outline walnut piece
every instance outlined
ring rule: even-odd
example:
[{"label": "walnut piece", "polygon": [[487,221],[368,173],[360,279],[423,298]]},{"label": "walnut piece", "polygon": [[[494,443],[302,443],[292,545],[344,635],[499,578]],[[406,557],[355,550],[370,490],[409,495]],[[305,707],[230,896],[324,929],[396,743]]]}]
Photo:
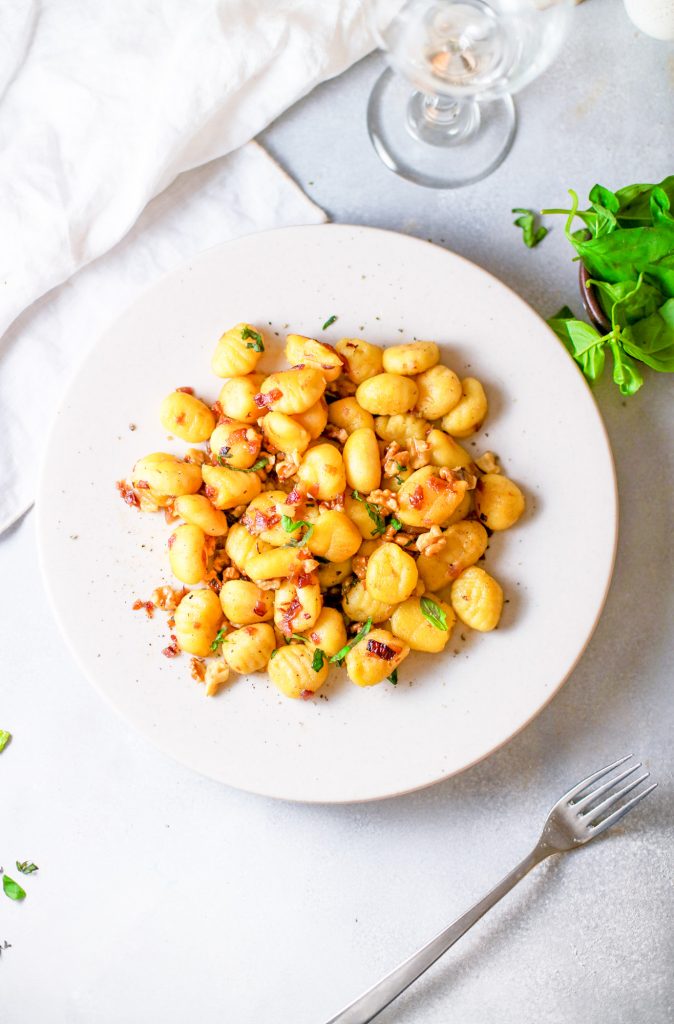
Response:
[{"label": "walnut piece", "polygon": [[420,553],[430,557],[436,554],[446,546],[446,539],[438,525],[432,525],[429,531],[418,536],[416,540],[416,547]]},{"label": "walnut piece", "polygon": [[475,463],[480,470],[486,474],[500,474],[502,471],[497,456],[492,451],[486,451],[485,453],[475,460]]},{"label": "walnut piece", "polygon": [[211,661],[207,664],[205,674],[206,696],[214,696],[222,686],[228,681],[230,673],[230,668],[226,661],[222,658]]},{"label": "walnut piece", "polygon": [[397,512],[399,508],[397,495],[392,491],[385,489],[374,489],[367,497],[367,501],[373,504],[387,509],[392,512]]}]

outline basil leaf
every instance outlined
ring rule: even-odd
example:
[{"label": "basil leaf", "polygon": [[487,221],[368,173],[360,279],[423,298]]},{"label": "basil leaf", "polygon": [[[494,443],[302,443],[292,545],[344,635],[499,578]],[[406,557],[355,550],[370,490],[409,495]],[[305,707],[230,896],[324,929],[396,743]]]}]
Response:
[{"label": "basil leaf", "polygon": [[403,525],[397,518],[393,517],[390,522],[390,526],[397,532],[403,528]]},{"label": "basil leaf", "polygon": [[319,672],[322,668],[324,664],[325,660],[325,654],[322,649],[316,648],[313,655],[312,664],[312,668],[314,672]]},{"label": "basil leaf", "polygon": [[358,633],[334,655],[329,659],[330,663],[334,663],[341,664],[351,649],[362,639],[369,633],[372,627],[372,618],[368,618]]},{"label": "basil leaf", "polygon": [[22,862],[16,861],[16,866],[19,872],[26,874],[32,874],[38,870],[38,866],[31,862],[26,861]]},{"label": "basil leaf", "polygon": [[291,639],[294,639],[299,642],[307,644],[308,642],[307,638],[302,635],[298,633],[290,633],[290,639],[285,640],[288,645]]},{"label": "basil leaf", "polygon": [[224,628],[219,629],[210,647],[211,651],[216,652],[226,640],[226,628],[222,627]]},{"label": "basil leaf", "polygon": [[626,352],[634,358],[661,372],[674,372],[674,297],[664,302],[656,312],[624,328],[621,333],[621,341]]},{"label": "basil leaf", "polygon": [[7,745],[11,738],[11,733],[4,730],[0,730],[0,752],[2,752]]},{"label": "basil leaf", "polygon": [[626,396],[636,393],[643,384],[643,378],[635,363],[625,352],[621,345],[616,341],[610,341],[609,345],[614,359],[613,380],[619,387],[620,393]]},{"label": "basil leaf", "polygon": [[326,330],[328,328],[334,323],[338,320],[337,315],[331,315],[325,322],[322,327],[322,330]]},{"label": "basil leaf", "polygon": [[521,208],[515,208],[510,212],[522,214],[514,222],[514,226],[521,228],[523,233],[522,239],[525,245],[530,248],[535,247],[548,234],[548,229],[542,226],[535,228],[535,222],[536,214],[532,210]]},{"label": "basil leaf", "polygon": [[383,535],[386,529],[386,523],[384,518],[377,507],[361,496],[355,489],[352,493],[352,498],[364,504],[368,515],[374,524],[374,529],[370,534],[374,537]]},{"label": "basil leaf", "polygon": [[242,471],[251,473],[262,469],[268,464],[269,460],[267,457],[263,457],[256,461],[253,465],[247,469]]},{"label": "basil leaf", "polygon": [[242,340],[253,339],[253,343],[248,343],[246,347],[252,349],[257,352],[264,352],[265,350],[262,337],[260,333],[246,326],[242,330],[241,334]]},{"label": "basil leaf", "polygon": [[7,875],[3,873],[3,890],[8,897],[13,900],[23,900],[26,896],[25,890],[15,881]]},{"label": "basil leaf", "polygon": [[297,525],[303,525],[307,527],[306,531],[302,536],[288,542],[288,547],[301,547],[306,545],[306,544],[313,534],[315,528],[313,524],[301,523]]},{"label": "basil leaf", "polygon": [[398,681],[398,672],[397,667],[387,678],[393,685],[397,685]]},{"label": "basil leaf", "polygon": [[422,596],[420,600],[420,605],[421,611],[425,618],[436,628],[445,631],[449,631],[446,614],[436,602],[426,596]]}]

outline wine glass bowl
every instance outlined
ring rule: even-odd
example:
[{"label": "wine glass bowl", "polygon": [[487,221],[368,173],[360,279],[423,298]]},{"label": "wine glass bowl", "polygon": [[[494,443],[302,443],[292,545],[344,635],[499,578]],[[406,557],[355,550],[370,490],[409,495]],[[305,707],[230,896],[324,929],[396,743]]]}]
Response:
[{"label": "wine glass bowl", "polygon": [[457,187],[483,178],[497,167],[507,155],[515,135],[516,123],[515,107],[510,94],[526,85],[550,64],[564,40],[573,0],[375,0],[371,9],[374,32],[390,66],[375,84],[368,106],[368,128],[373,145],[384,162],[398,174],[420,184],[440,188]]}]

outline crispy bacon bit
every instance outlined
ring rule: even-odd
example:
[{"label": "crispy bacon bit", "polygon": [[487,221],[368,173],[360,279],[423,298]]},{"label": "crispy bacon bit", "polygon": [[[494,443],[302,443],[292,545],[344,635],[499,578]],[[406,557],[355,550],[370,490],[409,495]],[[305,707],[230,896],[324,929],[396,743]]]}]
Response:
[{"label": "crispy bacon bit", "polygon": [[138,480],[135,484],[136,489],[146,489],[146,490],[150,489],[149,483],[145,480]]},{"label": "crispy bacon bit", "polygon": [[313,643],[317,645],[321,642],[321,638],[319,633],[315,632],[310,633],[310,638]]},{"label": "crispy bacon bit", "polygon": [[175,626],[175,618],[171,615],[167,620],[167,625],[169,629],[173,629]]},{"label": "crispy bacon bit", "polygon": [[151,600],[147,601],[142,601],[138,599],[133,603],[132,608],[134,610],[144,609],[148,618],[151,619],[154,615],[155,605]]},{"label": "crispy bacon bit", "polygon": [[220,402],[217,401],[212,404],[210,408],[215,417],[219,424],[220,421],[223,416],[223,410]]},{"label": "crispy bacon bit", "polygon": [[170,634],[171,643],[161,651],[163,655],[168,658],[172,658],[177,657],[180,653],[180,649],[178,645],[177,638],[174,634]]},{"label": "crispy bacon bit", "polygon": [[196,658],[192,658],[190,664],[192,678],[199,682],[203,682],[205,677],[206,669],[204,661]]},{"label": "crispy bacon bit", "polygon": [[194,388],[187,386],[181,387],[175,388],[176,392],[179,392],[191,395],[194,395]]},{"label": "crispy bacon bit", "polygon": [[170,525],[178,520],[179,518],[175,513],[173,506],[173,502],[169,502],[164,508],[164,516],[166,523]]},{"label": "crispy bacon bit", "polygon": [[427,483],[429,488],[437,493],[446,491],[449,489],[453,490],[455,489],[454,485],[455,481],[453,478],[449,479],[434,475],[431,475],[428,479]]},{"label": "crispy bacon bit", "polygon": [[219,594],[222,587],[222,581],[215,577],[212,578],[207,580],[207,586],[217,594]]},{"label": "crispy bacon bit", "polygon": [[185,414],[184,412],[180,412],[175,418],[175,423],[178,425],[182,425],[185,421]]},{"label": "crispy bacon bit", "polygon": [[259,509],[254,509],[252,517],[248,512],[242,517],[241,522],[251,534],[258,535],[264,531],[272,528],[280,522],[280,516],[275,511],[265,512]]},{"label": "crispy bacon bit", "polygon": [[345,503],[345,491],[343,493],[328,501],[319,502],[319,508],[323,510],[332,510],[343,511]]},{"label": "crispy bacon bit", "polygon": [[170,551],[176,539],[176,535],[177,534],[173,533],[169,536],[167,543],[167,547]]},{"label": "crispy bacon bit", "polygon": [[306,493],[303,484],[297,483],[288,494],[285,504],[293,506],[299,505],[305,501]]},{"label": "crispy bacon bit", "polygon": [[125,480],[116,481],[116,486],[124,502],[130,506],[138,508],[140,505],[140,500],[138,495],[132,486]]},{"label": "crispy bacon bit", "polygon": [[306,689],[301,691],[300,696],[301,700],[308,700],[315,696],[314,692],[308,689]]},{"label": "crispy bacon bit", "polygon": [[211,500],[217,495],[217,489],[211,485],[205,485],[203,489],[204,495]]},{"label": "crispy bacon bit", "polygon": [[424,502],[424,493],[421,486],[417,485],[409,497],[409,503],[412,508],[420,508]]},{"label": "crispy bacon bit", "polygon": [[259,393],[254,396],[254,402],[257,407],[261,409],[267,408],[274,402],[281,398],[283,393],[279,388],[274,388],[266,393]]},{"label": "crispy bacon bit", "polygon": [[265,604],[262,600],[258,600],[255,604],[253,608],[253,613],[258,616],[263,616],[266,612],[266,608]]},{"label": "crispy bacon bit", "polygon": [[392,660],[396,655],[400,653],[400,649],[395,649],[380,641],[373,639],[369,639],[366,645],[366,649],[368,653],[383,660],[388,661]]}]

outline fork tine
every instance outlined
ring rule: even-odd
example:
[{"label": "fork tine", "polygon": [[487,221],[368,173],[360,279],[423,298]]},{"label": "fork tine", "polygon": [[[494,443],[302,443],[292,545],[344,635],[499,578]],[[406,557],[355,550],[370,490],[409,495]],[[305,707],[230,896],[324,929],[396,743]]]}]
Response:
[{"label": "fork tine", "polygon": [[580,813],[589,805],[605,793],[616,786],[620,782],[642,766],[642,761],[637,763],[596,788],[586,796],[577,801],[572,804],[573,809]]},{"label": "fork tine", "polygon": [[650,776],[648,771],[634,780],[617,792],[610,795],[600,803],[582,816],[587,823],[591,824],[599,818],[603,813],[616,804],[624,797]]},{"label": "fork tine", "polygon": [[594,782],[625,762],[634,755],[630,754],[624,757],[592,774],[568,791],[561,799],[558,803],[568,802]]},{"label": "fork tine", "polygon": [[588,826],[594,837],[609,828],[616,823],[630,811],[635,806],[648,795],[657,787],[658,783],[653,783],[640,793],[630,799],[627,803],[597,824]]}]

